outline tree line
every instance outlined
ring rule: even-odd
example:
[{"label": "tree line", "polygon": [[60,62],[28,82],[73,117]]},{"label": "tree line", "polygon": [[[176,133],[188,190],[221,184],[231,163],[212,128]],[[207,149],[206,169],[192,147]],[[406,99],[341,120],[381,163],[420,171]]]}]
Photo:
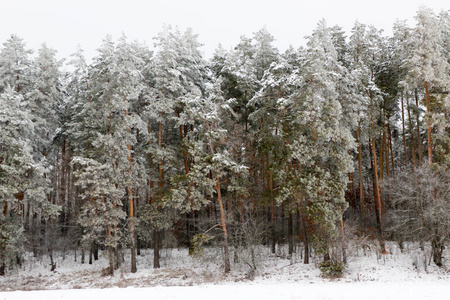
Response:
[{"label": "tree line", "polygon": [[274,254],[278,245],[288,244],[290,256],[298,243],[302,244],[306,264],[312,254],[324,256],[324,267],[346,264],[346,223],[357,223],[356,234],[367,234],[379,240],[381,252],[386,253],[385,240],[429,242],[432,248],[434,262],[441,267],[444,244],[450,239],[450,116],[450,12],[444,11],[438,14],[422,6],[415,16],[416,26],[411,28],[402,20],[394,24],[392,37],[387,37],[373,26],[356,22],[348,37],[340,26],[329,27],[323,19],[307,39],[306,47],[290,48],[281,54],[273,44],[274,38],[264,27],[248,38],[243,36],[233,49],[227,50],[219,45],[211,59],[206,60],[202,55],[197,37],[190,29],[182,31],[167,25],[155,38],[154,51],[139,42],[129,42],[124,35],[115,41],[108,35],[89,64],[79,48],[67,63],[71,71],[61,71],[65,62],[56,59],[56,51],[43,44],[34,58],[22,39],[14,34],[3,44],[0,55],[0,275],[22,264],[24,251],[49,255],[54,269],[54,251],[79,250],[83,263],[87,252],[91,264],[101,249],[107,254],[109,265],[105,273],[112,274],[123,261],[123,251],[131,251],[131,272],[136,272],[136,257],[143,248],[154,249],[153,267],[160,268],[160,247],[186,246],[192,255],[211,239],[222,248],[224,271],[229,273],[232,259],[239,260],[240,249],[250,251],[254,268],[255,245],[267,245]]}]

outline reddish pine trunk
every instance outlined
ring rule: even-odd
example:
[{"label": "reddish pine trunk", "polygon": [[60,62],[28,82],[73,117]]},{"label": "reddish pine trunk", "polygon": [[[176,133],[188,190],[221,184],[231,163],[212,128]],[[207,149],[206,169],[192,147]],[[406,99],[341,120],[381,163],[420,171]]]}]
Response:
[{"label": "reddish pine trunk", "polygon": [[228,242],[228,235],[226,223],[225,218],[225,213],[222,199],[221,194],[221,190],[220,192],[221,186],[220,181],[217,175],[216,176],[216,192],[217,192],[220,211],[221,217],[221,226],[223,231],[224,241],[224,257],[225,273],[229,273],[230,271],[230,260]]},{"label": "reddish pine trunk", "polygon": [[361,209],[362,217],[364,223],[365,217],[365,198],[364,187],[362,171],[362,150],[361,133],[361,129],[359,125],[358,126],[358,130],[357,134],[358,140],[357,139],[358,145],[358,149],[357,147],[358,154],[359,184],[359,192]]},{"label": "reddish pine trunk", "polygon": [[[385,247],[385,245],[383,237],[383,230],[382,215],[379,184],[378,178],[377,161],[375,142],[375,139],[372,139],[371,144],[372,155],[373,163],[373,176],[374,182],[373,180],[374,190],[374,200],[375,208],[377,223],[379,234],[381,250],[382,254],[386,252]],[[373,119],[371,123],[372,130],[374,130]]]}]

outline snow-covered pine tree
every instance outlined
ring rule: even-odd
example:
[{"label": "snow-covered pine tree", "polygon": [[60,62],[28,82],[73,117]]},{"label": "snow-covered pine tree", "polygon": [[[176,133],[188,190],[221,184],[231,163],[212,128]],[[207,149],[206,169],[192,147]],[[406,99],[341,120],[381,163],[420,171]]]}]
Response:
[{"label": "snow-covered pine tree", "polygon": [[261,88],[249,102],[248,106],[251,107],[252,112],[248,118],[251,120],[253,136],[252,143],[255,148],[254,155],[257,160],[261,162],[261,178],[263,205],[267,207],[270,214],[271,225],[270,236],[270,244],[272,253],[276,252],[275,245],[276,238],[275,231],[275,211],[274,190],[277,184],[274,179],[274,172],[277,172],[278,167],[277,162],[280,158],[284,149],[284,145],[280,135],[281,129],[281,115],[284,113],[278,111],[278,104],[291,95],[291,87],[288,82],[289,76],[294,72],[294,68],[285,58],[280,57],[266,69],[260,82]]},{"label": "snow-covered pine tree", "polygon": [[[347,173],[352,171],[352,161],[349,153],[354,147],[354,140],[345,123],[339,96],[338,81],[344,69],[337,59],[337,53],[332,42],[330,30],[322,20],[308,40],[307,48],[301,71],[301,77],[297,76],[298,86],[287,100],[280,104],[279,109],[286,112],[283,119],[283,138],[287,147],[284,162],[284,172],[279,172],[280,191],[277,197],[278,202],[293,201],[297,203],[304,222],[304,232],[306,236],[306,223],[315,228],[314,233],[311,238],[317,253],[322,253],[327,257],[331,246],[330,241],[339,235],[336,226],[347,206],[344,197],[344,193],[348,180]],[[305,262],[308,262],[306,258],[310,254],[305,252]],[[308,242],[307,235],[304,243]]]},{"label": "snow-covered pine tree", "polygon": [[[138,115],[130,111],[131,103],[140,97],[143,87],[142,70],[144,66],[143,62],[126,41],[123,36],[117,45],[108,36],[99,50],[99,54],[95,59],[89,77],[89,101],[84,103],[84,107],[79,114],[91,113],[81,120],[85,123],[84,128],[93,134],[90,141],[85,142],[86,147],[79,155],[73,158],[73,162],[77,167],[77,184],[84,192],[85,203],[83,212],[80,218],[80,222],[87,230],[85,238],[100,238],[99,242],[105,245],[109,250],[110,268],[108,272],[112,273],[117,264],[117,251],[121,237],[129,233],[129,240],[132,250],[132,258],[135,264],[134,207],[134,195],[137,186],[143,183],[134,173],[132,151],[136,141],[136,131],[145,132],[146,128]],[[122,223],[126,216],[122,208],[125,196],[129,215],[129,231],[122,231]],[[132,271],[136,270],[135,265],[132,261]],[[89,132],[83,136],[89,136]]]},{"label": "snow-covered pine tree", "polygon": [[358,115],[358,127],[357,131],[358,149],[359,180],[360,184],[360,200],[363,218],[365,214],[363,189],[362,156],[365,142],[369,144],[369,158],[371,162],[373,190],[375,209],[381,247],[384,253],[382,210],[382,204],[379,181],[378,162],[376,148],[376,140],[380,135],[381,128],[377,125],[382,123],[381,118],[382,112],[381,108],[383,100],[381,91],[376,84],[376,68],[380,64],[382,51],[382,46],[383,40],[379,31],[374,27],[356,22],[353,28],[349,43],[349,54],[350,70],[354,80],[355,91],[354,95],[358,101],[357,107]]},{"label": "snow-covered pine tree", "polygon": [[[20,261],[20,255],[23,245],[18,244],[24,227],[35,231],[37,225],[51,217],[57,215],[59,207],[48,201],[47,196],[50,192],[49,188],[49,180],[46,176],[48,169],[36,144],[39,137],[35,122],[35,113],[31,108],[29,94],[32,90],[32,67],[29,57],[30,51],[25,49],[25,43],[14,34],[5,44],[0,54],[0,73],[2,78],[0,83],[1,111],[1,145],[0,163],[2,182],[3,218],[2,222],[4,237],[2,247],[8,250],[8,255],[15,252],[18,258],[14,261]],[[16,244],[11,248],[13,239]],[[3,260],[3,267],[7,262]],[[30,244],[36,246],[31,240]],[[11,235],[11,230],[16,233]]]},{"label": "snow-covered pine tree", "polygon": [[25,225],[36,223],[40,224],[44,220],[57,215],[59,207],[47,201],[47,181],[44,176],[45,169],[34,157],[32,144],[35,134],[31,114],[22,96],[14,88],[8,87],[0,94],[0,150],[0,206],[2,210],[0,217],[1,232],[0,237],[0,274],[4,275],[6,267],[12,267],[14,262],[21,261],[21,256],[25,239],[23,233]]},{"label": "snow-covered pine tree", "polygon": [[29,91],[31,80],[30,74],[32,63],[29,56],[32,54],[32,50],[26,49],[24,41],[16,35],[12,35],[3,45],[0,55],[0,91],[4,91],[8,86],[14,89],[19,93],[24,94]]},{"label": "snow-covered pine tree", "polygon": [[[73,70],[68,75],[64,87],[67,94],[64,98],[62,118],[62,126],[61,135],[63,140],[62,151],[62,158],[61,199],[63,203],[62,212],[62,218],[65,225],[71,222],[76,223],[77,215],[78,211],[75,211],[75,204],[77,197],[76,191],[73,187],[74,178],[73,173],[74,167],[71,163],[73,155],[80,155],[89,147],[92,139],[89,137],[95,133],[84,128],[86,123],[85,116],[92,113],[85,111],[93,108],[88,105],[89,101],[88,88],[89,88],[88,77],[88,66],[82,50],[78,45],[76,52],[72,54],[68,64]],[[79,236],[75,236],[74,239],[79,239]]]},{"label": "snow-covered pine tree", "polygon": [[[237,149],[231,149],[231,144],[228,140],[226,124],[233,112],[229,104],[234,100],[225,101],[222,95],[221,87],[221,81],[217,80],[214,84],[209,84],[206,90],[207,98],[202,97],[201,93],[187,97],[183,101],[185,108],[184,113],[196,127],[189,134],[186,141],[192,162],[190,171],[184,179],[183,183],[171,190],[171,198],[177,203],[183,204],[186,199],[197,207],[208,203],[213,196],[217,198],[220,214],[220,224],[215,225],[222,229],[224,250],[224,262],[225,274],[230,271],[229,235],[227,227],[227,217],[223,197],[224,188],[229,192],[246,193],[245,188],[239,186],[239,177],[245,176],[248,168],[235,160],[232,154]],[[228,181],[225,186],[223,181]]]},{"label": "snow-covered pine tree", "polygon": [[32,83],[29,93],[27,94],[29,110],[33,116],[33,121],[37,135],[38,140],[33,141],[37,151],[41,153],[45,158],[50,154],[53,140],[57,134],[57,130],[60,130],[61,126],[59,118],[59,113],[61,109],[63,100],[60,68],[63,62],[56,60],[56,51],[47,47],[44,42],[39,50],[33,65],[33,70],[31,75]]},{"label": "snow-covered pine tree", "polygon": [[424,97],[424,106],[426,107],[427,133],[428,162],[433,163],[433,147],[435,147],[432,136],[433,128],[439,128],[437,119],[442,119],[441,110],[435,108],[435,106],[442,107],[439,102],[443,103],[448,98],[446,94],[450,88],[450,82],[449,75],[450,65],[448,59],[445,55],[444,44],[440,23],[438,18],[433,11],[429,8],[422,6],[419,9],[415,18],[417,23],[413,33],[412,48],[410,56],[406,59],[405,65],[408,70],[408,74],[404,82],[405,86],[411,89],[418,89]]},{"label": "snow-covered pine tree", "polygon": [[[149,144],[151,200],[141,217],[160,215],[154,220],[161,220],[161,224],[142,218],[143,223],[150,224],[153,230],[154,257],[154,267],[159,268],[159,248],[161,233],[171,221],[166,219],[170,211],[174,208],[188,215],[190,211],[200,209],[201,204],[187,204],[193,199],[179,199],[179,203],[174,202],[173,199],[168,201],[168,192],[176,185],[174,179],[186,176],[190,171],[190,161],[186,143],[187,137],[193,129],[193,121],[185,112],[185,100],[205,93],[205,81],[210,76],[209,71],[199,49],[200,45],[195,34],[189,28],[183,33],[168,26],[156,37],[156,54],[152,59],[148,71],[148,88],[145,95],[146,103],[144,112],[148,125],[150,137]],[[187,219],[187,225],[189,229],[189,219]]]},{"label": "snow-covered pine tree", "polygon": [[[30,89],[26,96],[28,109],[31,113],[33,123],[35,130],[35,134],[32,141],[35,159],[46,168],[45,177],[48,181],[47,185],[43,179],[42,186],[48,189],[48,201],[55,204],[60,205],[60,179],[62,175],[60,167],[60,162],[59,139],[61,131],[61,115],[63,98],[62,83],[61,84],[62,75],[59,69],[63,62],[56,59],[56,51],[47,47],[45,42],[38,51],[38,54],[34,61],[32,71],[30,75],[31,82]],[[56,243],[56,238],[60,231],[56,227],[56,219],[49,222],[45,222],[45,227],[43,227],[44,222],[39,221],[35,224],[30,236],[38,244],[40,239],[45,241],[43,245],[39,245],[49,254],[51,259],[53,259],[52,253]]]},{"label": "snow-covered pine tree", "polygon": [[[153,268],[160,268],[160,262],[159,249],[161,245],[161,233],[167,226],[167,222],[155,222],[155,220],[164,220],[167,209],[164,210],[162,205],[167,192],[170,188],[170,180],[173,170],[181,170],[179,162],[184,160],[177,158],[177,150],[180,141],[179,137],[180,131],[176,131],[177,107],[179,100],[186,92],[186,87],[183,83],[186,79],[186,73],[189,69],[179,70],[182,66],[180,56],[183,48],[181,34],[178,29],[174,30],[169,26],[165,26],[155,39],[155,54],[152,58],[146,72],[147,87],[144,94],[145,106],[142,117],[147,121],[149,166],[148,171],[150,187],[149,191],[150,199],[141,215],[143,225],[148,224],[153,226],[145,230],[151,230],[154,249]],[[154,219],[149,221],[147,217]]]}]

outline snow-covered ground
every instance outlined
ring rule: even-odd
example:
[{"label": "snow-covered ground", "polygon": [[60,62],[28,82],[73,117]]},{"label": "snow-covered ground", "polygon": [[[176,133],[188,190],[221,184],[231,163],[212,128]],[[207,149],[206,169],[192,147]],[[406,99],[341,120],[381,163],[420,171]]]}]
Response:
[{"label": "snow-covered ground", "polygon": [[156,299],[160,300],[177,299],[215,300],[224,299],[228,300],[245,299],[271,300],[278,299],[321,299],[370,300],[375,299],[379,300],[426,299],[448,299],[450,295],[449,282],[419,283],[406,282],[400,283],[352,283],[342,284],[335,282],[310,284],[304,283],[295,284],[291,283],[265,284],[256,283],[246,284],[207,285],[188,287],[163,287],[141,288],[72,290],[43,291],[0,293],[0,300],[54,300],[58,299],[71,300],[106,299],[111,300],[122,299]]},{"label": "snow-covered ground", "polygon": [[[101,277],[101,271],[107,264],[104,256],[90,265],[74,261],[73,253],[58,257],[56,272],[50,272],[48,257],[43,257],[39,259],[28,257],[22,268],[0,278],[0,300],[47,299],[93,299],[101,297],[109,300],[136,297],[140,299],[241,299],[383,299],[450,299],[450,271],[447,267],[439,268],[430,262],[430,250],[421,251],[417,245],[408,245],[402,253],[395,244],[389,243],[390,254],[382,255],[376,252],[376,245],[364,245],[364,249],[356,246],[349,249],[349,264],[342,278],[334,279],[322,278],[315,259],[308,265],[303,264],[299,252],[289,259],[286,254],[286,249],[282,248],[274,255],[266,248],[260,248],[257,255],[258,270],[253,273],[245,262],[246,256],[241,253],[240,262],[232,265],[232,272],[228,275],[223,275],[220,252],[209,248],[201,258],[194,258],[189,256],[186,249],[166,249],[162,251],[162,268],[156,271],[152,267],[152,251],[145,251],[138,259],[138,272],[134,274],[130,273],[128,259],[113,277]],[[444,263],[450,264],[448,253]]]}]

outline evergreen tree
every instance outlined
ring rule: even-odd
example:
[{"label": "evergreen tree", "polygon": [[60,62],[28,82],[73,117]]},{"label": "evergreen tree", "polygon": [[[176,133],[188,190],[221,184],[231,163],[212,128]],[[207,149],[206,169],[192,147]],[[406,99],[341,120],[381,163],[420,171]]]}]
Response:
[{"label": "evergreen tree", "polygon": [[417,24],[414,30],[413,43],[413,48],[411,54],[405,62],[408,69],[408,76],[404,82],[408,87],[420,89],[425,97],[425,104],[427,111],[426,117],[427,119],[427,135],[428,159],[429,163],[433,163],[433,145],[432,132],[435,125],[433,122],[433,112],[432,108],[435,97],[431,93],[445,90],[449,85],[449,74],[450,66],[446,57],[444,56],[442,31],[439,29],[440,25],[437,17],[432,10],[426,7],[420,7],[415,17]]},{"label": "evergreen tree", "polygon": [[22,95],[18,94],[16,90],[9,87],[0,95],[0,123],[1,127],[0,136],[0,206],[2,210],[0,217],[1,232],[0,237],[0,248],[1,252],[0,259],[0,274],[4,275],[6,267],[12,267],[13,262],[21,261],[20,257],[24,249],[23,244],[25,239],[23,235],[24,227],[31,228],[57,214],[59,208],[47,201],[48,182],[44,176],[46,170],[34,157],[32,143],[35,131],[31,118],[31,114],[28,110]]},{"label": "evergreen tree", "polygon": [[77,185],[84,190],[85,205],[80,221],[89,232],[85,237],[93,240],[97,236],[101,238],[101,242],[109,248],[110,272],[117,266],[117,255],[112,251],[117,251],[121,236],[126,233],[120,229],[125,216],[122,206],[124,197],[128,198],[129,227],[132,256],[132,271],[136,272],[135,259],[134,208],[134,194],[137,187],[141,182],[138,176],[135,177],[132,150],[136,142],[136,131],[145,132],[146,126],[141,120],[139,116],[130,111],[131,103],[139,98],[143,88],[141,74],[143,63],[123,37],[116,46],[109,36],[100,49],[91,71],[89,82],[89,89],[90,101],[85,103],[86,108],[81,113],[89,112],[95,114],[96,119],[83,120],[87,123],[83,127],[89,130],[95,130],[95,133],[80,156],[74,157],[74,162],[77,166]]},{"label": "evergreen tree", "polygon": [[3,45],[0,55],[0,91],[7,90],[8,86],[14,89],[19,93],[24,94],[29,91],[31,79],[30,77],[31,67],[31,61],[29,57],[32,52],[31,50],[25,48],[25,44],[21,38],[16,35],[12,35]]},{"label": "evergreen tree", "polygon": [[[338,76],[342,71],[342,67],[337,59],[337,54],[331,39],[330,30],[322,20],[308,40],[308,46],[298,87],[287,102],[280,103],[280,110],[286,112],[283,121],[283,138],[287,147],[284,163],[284,170],[277,175],[281,183],[278,201],[296,201],[302,216],[307,223],[316,228],[312,238],[317,253],[323,253],[327,259],[331,240],[337,235],[335,224],[339,220],[347,207],[344,197],[344,193],[347,183],[347,173],[352,171],[352,162],[349,152],[354,146],[354,141],[348,128],[343,126],[344,118],[337,88]],[[310,253],[305,253],[305,262],[307,262],[306,256]]]}]

